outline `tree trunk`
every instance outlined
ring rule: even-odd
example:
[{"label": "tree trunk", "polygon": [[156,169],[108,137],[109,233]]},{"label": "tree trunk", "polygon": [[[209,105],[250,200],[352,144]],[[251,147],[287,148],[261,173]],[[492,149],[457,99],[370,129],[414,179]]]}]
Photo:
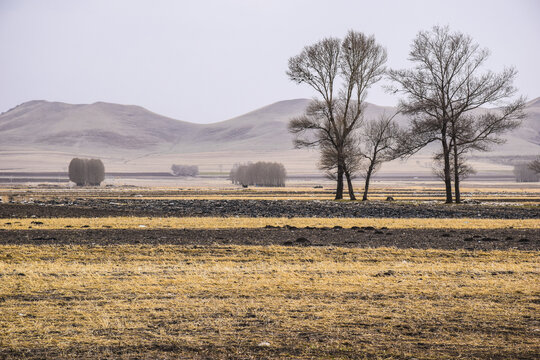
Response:
[{"label": "tree trunk", "polygon": [[453,152],[454,150],[454,180],[455,200],[456,204],[460,204],[460,188],[459,161],[457,147],[454,139]]},{"label": "tree trunk", "polygon": [[370,165],[366,174],[365,181],[364,191],[362,201],[367,201],[368,199],[368,195],[370,179],[373,169],[374,168]]},{"label": "tree trunk", "polygon": [[444,177],[446,196],[446,203],[449,204],[453,202],[452,195],[451,173],[450,162],[450,150],[445,136],[443,136],[442,141],[444,161]]},{"label": "tree trunk", "polygon": [[344,186],[343,181],[343,177],[344,171],[343,166],[339,163],[338,162],[337,175],[337,186],[336,191],[335,200],[339,200],[343,199],[343,188]]},{"label": "tree trunk", "polygon": [[348,191],[349,195],[351,201],[356,199],[354,192],[351,176],[349,172],[350,171],[345,170],[345,173],[344,171],[346,178],[348,187]]}]

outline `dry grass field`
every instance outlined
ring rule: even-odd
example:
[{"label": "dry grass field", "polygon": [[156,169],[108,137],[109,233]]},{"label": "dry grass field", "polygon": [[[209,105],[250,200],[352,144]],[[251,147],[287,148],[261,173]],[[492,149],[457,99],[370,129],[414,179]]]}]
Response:
[{"label": "dry grass field", "polygon": [[[296,187],[282,189],[146,188],[83,188],[7,186],[0,191],[0,359],[348,359],[371,358],[412,359],[538,359],[540,355],[540,247],[538,208],[540,188],[469,188],[465,192],[467,198],[481,200],[482,204],[445,206],[439,203],[440,191],[430,187],[375,187],[373,199],[395,196],[396,201],[362,204],[360,216],[316,216],[308,211],[326,206],[333,212],[350,208],[346,202],[316,201],[287,202],[282,200],[328,200],[333,190]],[[241,200],[238,206],[254,206],[255,215],[235,215],[237,203],[217,202],[210,206],[223,206],[223,216],[209,214],[198,199]],[[392,211],[392,217],[361,217],[369,210]],[[277,217],[263,210],[270,205],[256,199],[276,200]],[[166,209],[170,201],[190,199],[194,202],[173,203],[172,214]],[[335,238],[346,234],[350,240],[335,243]],[[244,243],[236,234],[250,234]],[[451,216],[434,217],[430,211]],[[141,237],[151,238],[152,243],[140,241]],[[139,215],[129,216],[136,206]],[[438,251],[422,242],[437,245]],[[125,237],[138,237],[132,243]],[[296,210],[308,215],[298,217]]]},{"label": "dry grass field", "polygon": [[[334,187],[325,183],[325,188],[316,188],[303,185],[283,188],[253,187],[245,189],[230,185],[218,187],[130,187],[72,188],[49,186],[40,187],[14,186],[0,188],[0,196],[6,201],[10,199],[25,201],[56,199],[75,199],[79,198],[94,199],[128,199],[151,200],[184,200],[195,199],[218,200],[333,200]],[[509,187],[499,186],[486,186],[482,184],[470,184],[462,189],[462,195],[463,199],[495,202],[540,203],[540,187],[533,184]],[[411,185],[405,185],[395,182],[390,184],[374,184],[369,195],[370,200],[385,200],[387,196],[391,196],[397,201],[444,201],[444,193],[439,184]]]},{"label": "dry grass field", "polygon": [[120,217],[74,218],[13,218],[0,220],[0,230],[49,229],[67,229],[71,228],[86,229],[165,229],[169,228],[182,229],[224,229],[247,228],[282,227],[288,226],[299,227],[327,228],[337,226],[345,228],[373,226],[397,229],[497,229],[504,228],[527,229],[540,229],[540,219],[485,219],[463,218],[318,218],[314,217],[308,218],[275,218],[263,217],[259,218],[249,217],[165,217],[161,218],[149,217]]},{"label": "dry grass field", "polygon": [[5,358],[218,358],[397,358],[536,358],[540,352],[540,321],[539,252],[507,251],[474,252],[466,251],[318,248],[298,248],[247,246],[28,246],[4,246],[0,250],[0,357]]}]

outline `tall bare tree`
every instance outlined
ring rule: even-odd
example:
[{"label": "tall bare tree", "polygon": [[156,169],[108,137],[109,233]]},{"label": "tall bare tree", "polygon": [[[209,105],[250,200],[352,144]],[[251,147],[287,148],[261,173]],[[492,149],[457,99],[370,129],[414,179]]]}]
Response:
[{"label": "tall bare tree", "polygon": [[363,197],[362,200],[364,201],[368,200],[368,194],[371,177],[380,167],[382,163],[396,159],[400,156],[399,149],[399,144],[403,133],[394,119],[395,115],[389,116],[382,114],[378,119],[367,122],[361,136],[361,156],[364,160],[361,167],[363,176],[365,180]]},{"label": "tall bare tree", "polygon": [[[289,124],[289,132],[295,134],[295,147],[318,147],[322,149],[332,149],[336,166],[336,179],[337,183],[335,199],[343,199],[343,176],[346,171],[346,150],[349,139],[361,124],[365,98],[369,87],[381,78],[385,70],[384,65],[387,59],[386,50],[376,42],[373,36],[367,36],[359,32],[349,31],[344,39],[327,38],[305,47],[301,53],[289,59],[287,74],[291,80],[299,84],[308,84],[321,98],[312,101],[304,115],[291,120]],[[349,194],[354,194],[350,180]]]},{"label": "tall bare tree", "polygon": [[[458,161],[462,146],[472,150],[486,150],[490,144],[497,144],[503,141],[499,135],[518,126],[523,117],[524,99],[511,100],[516,93],[513,82],[517,73],[514,68],[506,68],[502,72],[482,71],[482,67],[489,55],[489,51],[474,43],[471,37],[459,32],[451,32],[449,28],[436,26],[430,31],[420,31],[412,43],[409,59],[416,65],[412,70],[389,70],[389,76],[397,85],[393,90],[402,92],[407,98],[400,101],[399,111],[412,117],[410,133],[411,137],[403,144],[407,154],[412,154],[433,141],[441,142],[442,150],[443,169],[447,203],[453,203],[451,154],[454,153],[453,161]],[[483,115],[477,115],[473,111],[484,105],[504,105],[499,110],[487,110]],[[458,194],[457,200],[459,203],[459,166],[454,165],[454,184]]]}]

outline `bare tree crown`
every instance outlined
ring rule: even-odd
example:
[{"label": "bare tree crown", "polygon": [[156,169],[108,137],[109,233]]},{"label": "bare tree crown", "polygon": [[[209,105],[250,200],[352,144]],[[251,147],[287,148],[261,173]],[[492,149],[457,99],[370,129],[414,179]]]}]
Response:
[{"label": "bare tree crown", "polygon": [[[513,84],[517,71],[512,67],[506,68],[499,73],[482,69],[489,55],[489,51],[474,43],[470,36],[457,32],[453,32],[447,27],[434,26],[431,31],[420,31],[412,43],[409,59],[415,64],[412,69],[390,70],[387,75],[396,84],[391,90],[404,94],[405,98],[400,101],[399,110],[403,113],[412,117],[410,135],[402,144],[403,155],[411,155],[433,141],[440,141],[442,148],[442,160],[444,164],[444,178],[446,186],[447,202],[452,202],[451,181],[451,153],[455,164],[453,165],[456,199],[459,203],[459,169],[464,168],[465,154],[472,150],[487,151],[492,144],[499,144],[504,141],[500,135],[519,126],[524,115],[525,98],[512,99],[517,91]],[[481,115],[473,111],[484,105],[496,105],[498,109],[486,110]]]},{"label": "bare tree crown", "polygon": [[[295,136],[294,143],[295,147],[319,147],[321,151],[321,167],[326,171],[336,169],[337,188],[336,199],[342,199],[343,184],[342,175],[346,174],[350,189],[350,173],[346,166],[354,166],[354,161],[351,153],[354,134],[362,124],[364,104],[368,88],[381,78],[385,71],[384,65],[387,58],[386,50],[376,42],[373,36],[369,36],[350,30],[343,40],[335,38],[326,38],[314,44],[306,46],[299,54],[289,59],[287,74],[291,80],[299,84],[308,84],[320,97],[312,101],[303,115],[290,120],[289,131]],[[353,200],[354,196],[351,188],[348,193]]]}]

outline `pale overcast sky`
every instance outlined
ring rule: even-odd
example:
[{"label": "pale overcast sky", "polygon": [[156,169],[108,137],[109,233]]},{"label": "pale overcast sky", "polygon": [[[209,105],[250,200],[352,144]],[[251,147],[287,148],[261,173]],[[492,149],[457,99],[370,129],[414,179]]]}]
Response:
[{"label": "pale overcast sky", "polygon": [[[396,68],[408,67],[407,56],[411,41],[419,30],[426,30],[435,25],[446,25],[470,35],[481,45],[492,50],[488,67],[498,71],[506,65],[514,65],[520,73],[515,85],[530,99],[540,96],[540,0],[488,1],[472,0],[378,1],[282,0],[150,1],[121,0],[55,1],[0,0],[0,113],[23,102],[36,99],[74,103],[89,103],[100,101],[139,105],[157,113],[182,120],[205,123],[224,120],[281,100],[312,97],[314,93],[309,88],[292,84],[285,74],[288,58],[296,54],[306,45],[328,36],[343,37],[349,28],[373,35],[388,51],[388,66]],[[368,101],[382,105],[394,105],[398,99],[376,86],[369,92]]]}]

